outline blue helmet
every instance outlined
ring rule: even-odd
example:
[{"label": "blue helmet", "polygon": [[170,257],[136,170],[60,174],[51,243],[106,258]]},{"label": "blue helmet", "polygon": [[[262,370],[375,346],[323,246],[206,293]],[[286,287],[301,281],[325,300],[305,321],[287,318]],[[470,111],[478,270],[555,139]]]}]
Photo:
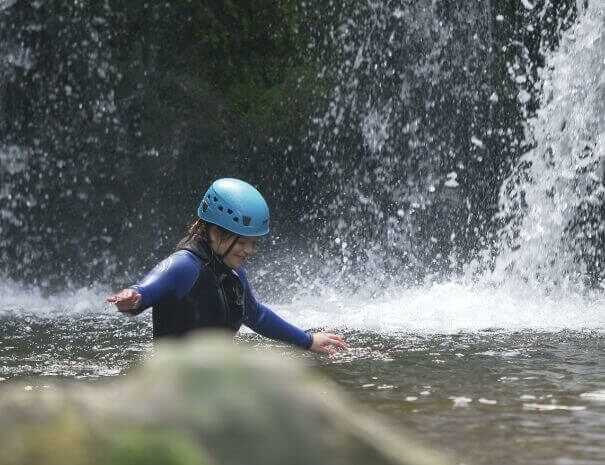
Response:
[{"label": "blue helmet", "polygon": [[214,181],[201,200],[197,211],[198,217],[205,221],[219,226],[235,234],[242,236],[262,236],[269,233],[269,208],[261,194],[251,185],[241,180],[230,178],[225,178]]}]

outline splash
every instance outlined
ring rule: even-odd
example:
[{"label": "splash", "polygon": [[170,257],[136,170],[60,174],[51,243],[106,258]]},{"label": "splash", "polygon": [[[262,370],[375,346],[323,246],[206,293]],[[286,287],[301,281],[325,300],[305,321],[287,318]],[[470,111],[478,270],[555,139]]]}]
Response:
[{"label": "splash", "polygon": [[587,286],[602,286],[605,270],[605,46],[605,13],[602,1],[592,1],[582,13],[576,25],[564,34],[559,48],[547,57],[546,65],[541,72],[541,101],[536,116],[527,122],[526,138],[534,147],[519,159],[512,175],[503,183],[500,192],[499,217],[507,223],[500,233],[501,248],[492,277],[500,281],[513,279],[520,280],[538,290],[547,291],[557,288],[577,292]]},{"label": "splash", "polygon": [[99,287],[68,288],[64,291],[50,295],[45,294],[40,287],[28,286],[6,279],[0,279],[0,317],[13,314],[43,316],[50,316],[54,314],[103,314],[110,315],[116,313],[112,306],[104,303],[105,296],[108,295],[108,291]]},{"label": "splash", "polygon": [[556,45],[560,33],[575,14],[573,2],[544,3],[505,12],[497,3],[453,3],[428,0],[414,2],[392,1],[347,2],[322,12],[326,31],[317,35],[325,40],[311,45],[320,52],[323,79],[332,84],[315,121],[313,163],[323,184],[310,221],[321,219],[322,236],[333,240],[324,260],[345,277],[371,275],[371,281],[378,279],[422,282],[437,275],[445,279],[458,274],[477,253],[490,245],[499,226],[492,219],[497,210],[498,189],[514,162],[523,152],[523,123],[535,103],[533,88],[536,70],[543,57],[540,41]]},{"label": "splash", "polygon": [[495,287],[450,282],[405,289],[393,289],[378,296],[344,294],[332,289],[326,289],[313,295],[300,296],[290,304],[277,306],[278,311],[288,319],[305,327],[320,328],[365,330],[388,334],[401,333],[451,334],[489,330],[498,330],[507,332],[528,330],[554,332],[564,330],[582,331],[587,330],[602,330],[605,326],[605,299],[572,295],[561,292],[545,296],[527,287],[521,288],[511,285]]},{"label": "splash", "polygon": [[[476,106],[475,114],[480,120],[489,113],[488,84],[484,78],[491,63],[487,44],[490,40],[490,12],[473,4],[454,9],[435,1],[403,2],[372,1],[349,3],[326,13],[325,45],[318,44],[320,55],[325,54],[324,78],[334,84],[327,96],[327,109],[316,119],[316,131],[311,135],[317,139],[314,158],[318,176],[328,178],[315,214],[326,219],[322,235],[333,239],[327,260],[332,271],[337,270],[347,277],[371,273],[374,280],[396,274],[410,280],[434,270],[449,267],[449,255],[462,237],[456,224],[467,186],[461,186],[462,176],[453,184],[445,174],[465,171],[462,154],[475,153],[470,139],[486,122],[477,120],[469,125],[471,109]],[[476,35],[459,34],[465,28],[471,28]]]}]

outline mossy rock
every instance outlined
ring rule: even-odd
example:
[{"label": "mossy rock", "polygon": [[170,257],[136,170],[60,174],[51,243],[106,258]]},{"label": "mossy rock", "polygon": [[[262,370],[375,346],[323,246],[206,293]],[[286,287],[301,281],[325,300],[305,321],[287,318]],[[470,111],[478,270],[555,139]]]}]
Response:
[{"label": "mossy rock", "polygon": [[228,465],[293,465],[315,463],[341,465],[440,465],[445,463],[441,458],[419,446],[393,427],[372,415],[357,410],[337,388],[303,367],[295,360],[286,360],[270,353],[260,353],[239,347],[227,338],[204,334],[185,341],[162,343],[145,366],[120,379],[102,386],[65,386],[39,392],[12,391],[4,394],[0,406],[0,427],[9,433],[0,438],[0,445],[3,449],[0,465],[43,463],[47,465],[97,464]]}]

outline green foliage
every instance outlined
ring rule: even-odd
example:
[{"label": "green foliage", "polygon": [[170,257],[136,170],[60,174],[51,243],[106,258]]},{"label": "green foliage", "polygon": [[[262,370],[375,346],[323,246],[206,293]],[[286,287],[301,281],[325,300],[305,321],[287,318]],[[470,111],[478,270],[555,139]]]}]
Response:
[{"label": "green foliage", "polygon": [[[0,12],[0,41],[5,44],[21,43],[28,51],[31,67],[15,68],[15,75],[0,85],[0,139],[7,144],[26,148],[27,169],[16,174],[0,172],[0,182],[10,187],[10,196],[0,197],[0,207],[11,211],[13,215],[0,218],[1,241],[0,260],[13,277],[34,282],[38,275],[59,279],[39,282],[43,285],[61,285],[61,277],[85,281],[116,277],[112,254],[123,259],[117,262],[117,271],[143,269],[174,247],[182,226],[191,219],[200,194],[218,176],[239,176],[254,182],[267,181],[265,191],[271,191],[271,180],[263,174],[281,161],[285,147],[302,138],[313,103],[313,66],[304,57],[305,37],[299,34],[300,18],[296,1],[176,1],[160,2],[108,0],[104,2],[44,2],[38,6],[26,1]],[[20,237],[18,247],[12,247],[12,237]]]},{"label": "green foliage", "polygon": [[183,433],[178,434],[172,431],[154,431],[139,429],[130,429],[113,433],[110,438],[103,454],[99,454],[99,464],[108,463],[114,465],[208,465],[212,463],[205,454],[201,452],[201,448],[188,438],[187,434]]}]

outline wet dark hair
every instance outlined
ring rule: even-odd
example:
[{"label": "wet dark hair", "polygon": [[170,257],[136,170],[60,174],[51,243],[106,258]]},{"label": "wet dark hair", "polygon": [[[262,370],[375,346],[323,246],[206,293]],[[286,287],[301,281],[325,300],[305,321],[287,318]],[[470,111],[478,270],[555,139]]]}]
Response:
[{"label": "wet dark hair", "polygon": [[209,228],[212,226],[216,228],[219,232],[221,241],[234,236],[234,234],[227,230],[219,226],[206,222],[203,220],[198,218],[185,227],[185,236],[177,243],[177,248],[179,248],[191,241],[201,241],[210,244]]}]

